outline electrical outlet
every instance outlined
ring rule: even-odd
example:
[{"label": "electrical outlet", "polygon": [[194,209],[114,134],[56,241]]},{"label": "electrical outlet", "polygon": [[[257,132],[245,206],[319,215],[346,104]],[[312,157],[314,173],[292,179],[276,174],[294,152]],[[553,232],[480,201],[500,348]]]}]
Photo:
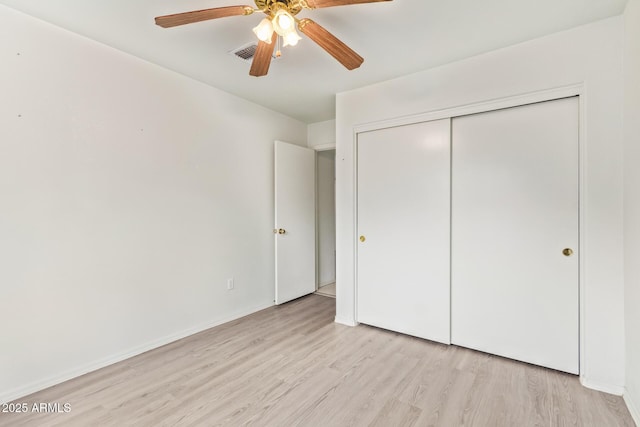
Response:
[{"label": "electrical outlet", "polygon": [[227,290],[233,290],[234,288],[234,280],[233,278],[229,278],[228,280],[227,278]]}]

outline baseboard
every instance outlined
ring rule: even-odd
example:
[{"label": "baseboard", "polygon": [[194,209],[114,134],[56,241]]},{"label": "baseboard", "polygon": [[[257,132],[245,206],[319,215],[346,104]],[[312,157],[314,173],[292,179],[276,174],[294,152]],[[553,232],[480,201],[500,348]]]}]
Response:
[{"label": "baseboard", "polygon": [[334,320],[335,322],[336,323],[348,326],[356,326],[359,324],[353,319],[348,319],[336,316]]},{"label": "baseboard", "polygon": [[323,282],[318,284],[318,288],[320,288],[329,285],[333,284],[337,281],[334,279],[329,281]]},{"label": "baseboard", "polygon": [[640,403],[637,396],[631,396],[628,389],[626,389],[623,398],[632,417],[636,425],[636,426],[640,426],[640,407],[636,406],[636,402]]},{"label": "baseboard", "polygon": [[273,303],[259,305],[248,309],[239,311],[231,315],[195,326],[173,334],[168,335],[163,337],[114,355],[88,363],[80,367],[55,375],[49,377],[12,390],[5,391],[0,393],[0,404],[7,403],[80,376],[97,370],[122,361],[143,353],[214,327],[254,313],[273,306]]},{"label": "baseboard", "polygon": [[600,382],[591,380],[582,376],[581,375],[580,381],[583,386],[591,389],[607,393],[616,395],[621,396],[625,393],[625,387],[623,386]]}]

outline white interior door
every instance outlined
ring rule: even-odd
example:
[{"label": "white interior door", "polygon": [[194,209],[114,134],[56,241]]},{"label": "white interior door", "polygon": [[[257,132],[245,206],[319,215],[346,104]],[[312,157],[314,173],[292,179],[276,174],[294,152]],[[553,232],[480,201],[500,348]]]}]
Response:
[{"label": "white interior door", "polygon": [[450,119],[445,119],[358,134],[358,230],[359,236],[357,274],[357,318],[359,322],[449,344],[450,296],[449,288],[450,226]]},{"label": "white interior door", "polygon": [[276,255],[275,264],[276,277],[275,282],[275,303],[280,304],[314,292],[315,288],[315,185],[315,152],[310,149],[287,143],[275,141],[275,251]]},{"label": "white interior door", "polygon": [[[578,197],[578,152],[579,108],[578,98],[569,98],[452,119],[452,130],[452,342],[459,345],[575,374],[579,371]],[[562,253],[565,247],[574,251],[569,257]]]}]

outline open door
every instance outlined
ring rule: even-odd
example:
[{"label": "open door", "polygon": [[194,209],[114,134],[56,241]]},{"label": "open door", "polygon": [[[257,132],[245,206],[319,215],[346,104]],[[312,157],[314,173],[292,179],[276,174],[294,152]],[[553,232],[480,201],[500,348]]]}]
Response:
[{"label": "open door", "polygon": [[316,246],[315,237],[315,152],[310,149],[287,143],[275,141],[275,225],[274,229],[275,241],[275,304],[281,304],[314,292],[316,288],[315,277]]}]

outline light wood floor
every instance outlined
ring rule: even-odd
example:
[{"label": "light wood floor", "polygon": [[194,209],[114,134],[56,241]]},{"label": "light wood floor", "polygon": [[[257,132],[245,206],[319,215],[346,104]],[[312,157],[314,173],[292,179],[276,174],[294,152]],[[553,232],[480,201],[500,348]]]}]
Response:
[{"label": "light wood floor", "polygon": [[335,282],[321,287],[316,291],[316,295],[317,294],[334,298],[336,297],[336,286]]},{"label": "light wood floor", "polygon": [[577,377],[453,346],[446,346],[362,325],[354,328],[333,323],[335,299],[313,295],[282,306],[271,308],[242,319],[220,326],[40,392],[18,401],[71,403],[71,412],[66,414],[0,414],[0,425],[5,426],[212,426],[216,425],[295,426],[515,426],[634,426],[622,398],[582,388]]}]

